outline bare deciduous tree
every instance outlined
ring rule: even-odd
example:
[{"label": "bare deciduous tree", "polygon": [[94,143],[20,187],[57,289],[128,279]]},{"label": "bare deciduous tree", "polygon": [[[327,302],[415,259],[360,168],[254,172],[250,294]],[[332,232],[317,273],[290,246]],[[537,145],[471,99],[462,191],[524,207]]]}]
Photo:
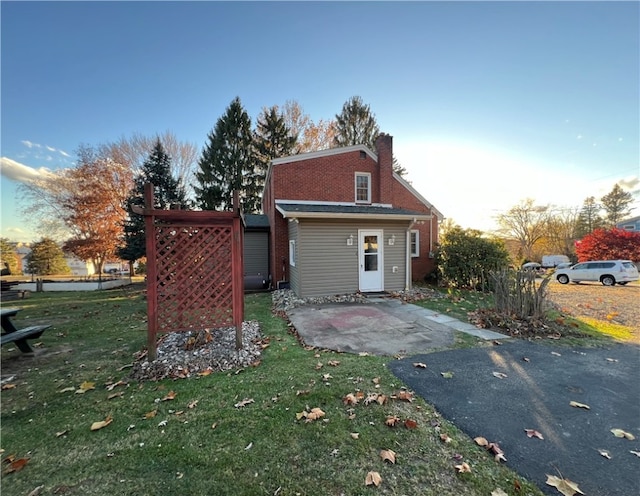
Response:
[{"label": "bare deciduous tree", "polygon": [[500,232],[503,236],[517,240],[520,246],[522,256],[526,259],[531,260],[533,253],[533,248],[536,242],[545,236],[548,220],[550,216],[550,210],[549,206],[535,206],[533,199],[526,199],[519,204],[511,208],[507,213],[499,215],[497,219],[500,228]]},{"label": "bare deciduous tree", "polygon": [[192,182],[198,155],[198,150],[195,144],[178,140],[174,133],[166,130],[164,133],[154,136],[146,136],[136,133],[129,137],[122,137],[116,141],[101,145],[99,149],[100,155],[109,158],[115,162],[128,165],[137,173],[146,159],[152,152],[156,144],[159,140],[166,153],[171,159],[173,177],[179,180],[186,190],[188,199],[193,196]]}]

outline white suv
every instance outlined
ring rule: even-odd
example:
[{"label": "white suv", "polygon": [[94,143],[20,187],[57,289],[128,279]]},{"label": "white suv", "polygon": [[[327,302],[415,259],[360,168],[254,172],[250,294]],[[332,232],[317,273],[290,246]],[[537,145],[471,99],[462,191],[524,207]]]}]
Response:
[{"label": "white suv", "polygon": [[610,261],[591,261],[579,263],[570,267],[556,270],[554,275],[557,281],[564,285],[570,282],[578,283],[582,281],[598,281],[607,286],[612,286],[616,284],[624,285],[629,282],[639,280],[639,275],[638,270],[632,261],[626,260],[614,260]]}]

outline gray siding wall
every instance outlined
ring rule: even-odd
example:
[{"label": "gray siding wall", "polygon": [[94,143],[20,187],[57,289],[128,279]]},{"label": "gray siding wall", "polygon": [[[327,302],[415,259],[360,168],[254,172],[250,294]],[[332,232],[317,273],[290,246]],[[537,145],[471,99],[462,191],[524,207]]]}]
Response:
[{"label": "gray siding wall", "polygon": [[[394,227],[384,227],[384,289],[387,291],[399,291],[404,289],[406,284],[406,227]],[[396,235],[394,245],[390,246],[387,241],[392,235]],[[393,266],[397,267],[397,272],[393,272]]]},{"label": "gray siding wall", "polygon": [[244,257],[244,275],[255,275],[260,274],[266,277],[269,275],[269,257],[268,232],[244,232],[244,247],[243,251]]},{"label": "gray siding wall", "polygon": [[286,263],[288,268],[289,280],[291,289],[297,294],[300,295],[300,259],[299,236],[299,224],[295,222],[289,222],[289,240],[296,240],[296,266],[289,265],[289,253],[287,250],[287,259]]},{"label": "gray siding wall", "polygon": [[[296,268],[295,283],[293,269],[291,273],[292,289],[302,297],[311,297],[358,292],[359,286],[358,239],[358,229],[382,229],[384,233],[384,280],[385,290],[403,290],[405,285],[406,223],[371,221],[330,221],[302,219],[297,225],[297,237],[298,263]],[[388,246],[388,239],[394,233],[396,237],[394,246]],[[353,246],[347,246],[347,238],[353,234]],[[395,274],[392,270],[393,266],[399,267]],[[289,230],[291,239],[292,228],[291,223]]]}]

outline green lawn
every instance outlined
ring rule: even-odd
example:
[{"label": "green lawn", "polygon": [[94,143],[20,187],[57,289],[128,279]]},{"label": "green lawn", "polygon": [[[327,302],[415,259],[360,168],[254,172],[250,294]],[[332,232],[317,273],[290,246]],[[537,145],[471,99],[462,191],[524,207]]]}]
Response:
[{"label": "green lawn", "polygon": [[[239,371],[172,381],[137,383],[127,377],[135,354],[143,348],[146,338],[146,305],[140,294],[121,290],[87,293],[39,293],[17,304],[23,308],[16,322],[22,326],[43,322],[54,324],[43,336],[36,357],[26,357],[9,345],[2,348],[2,374],[4,382],[1,394],[1,446],[3,460],[29,459],[20,471],[2,474],[2,495],[26,495],[41,485],[39,494],[118,495],[357,495],[361,494],[486,495],[499,488],[511,495],[542,495],[539,490],[499,463],[417,397],[411,402],[396,398],[403,386],[385,367],[390,358],[344,354],[304,348],[288,330],[286,321],[271,314],[269,294],[246,296],[246,320],[259,320],[263,333],[271,339],[259,366]],[[386,394],[385,404],[344,404],[346,394]],[[307,422],[298,415],[313,408],[321,408],[325,417]],[[378,488],[364,486],[369,471],[379,472],[383,480]],[[384,463],[379,454],[384,448],[396,452],[396,464]],[[110,424],[100,430],[90,431],[92,423],[111,418]],[[454,465],[469,463],[471,473],[458,473]],[[85,382],[96,386],[83,393],[74,392]],[[399,417],[396,427],[386,426],[388,416]],[[405,420],[416,421],[416,428],[404,427]],[[451,439],[447,444],[440,439],[443,433]],[[4,462],[4,473],[13,466]]]}]

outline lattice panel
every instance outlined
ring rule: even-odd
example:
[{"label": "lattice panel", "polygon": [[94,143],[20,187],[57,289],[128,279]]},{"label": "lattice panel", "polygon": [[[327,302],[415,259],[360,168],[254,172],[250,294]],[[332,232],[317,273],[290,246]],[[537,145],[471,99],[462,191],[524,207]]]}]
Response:
[{"label": "lattice panel", "polygon": [[200,329],[234,325],[233,314],[233,289],[232,266],[233,233],[232,226],[198,226],[158,223],[155,227],[156,260],[157,314],[157,332],[182,331],[192,329]]}]

